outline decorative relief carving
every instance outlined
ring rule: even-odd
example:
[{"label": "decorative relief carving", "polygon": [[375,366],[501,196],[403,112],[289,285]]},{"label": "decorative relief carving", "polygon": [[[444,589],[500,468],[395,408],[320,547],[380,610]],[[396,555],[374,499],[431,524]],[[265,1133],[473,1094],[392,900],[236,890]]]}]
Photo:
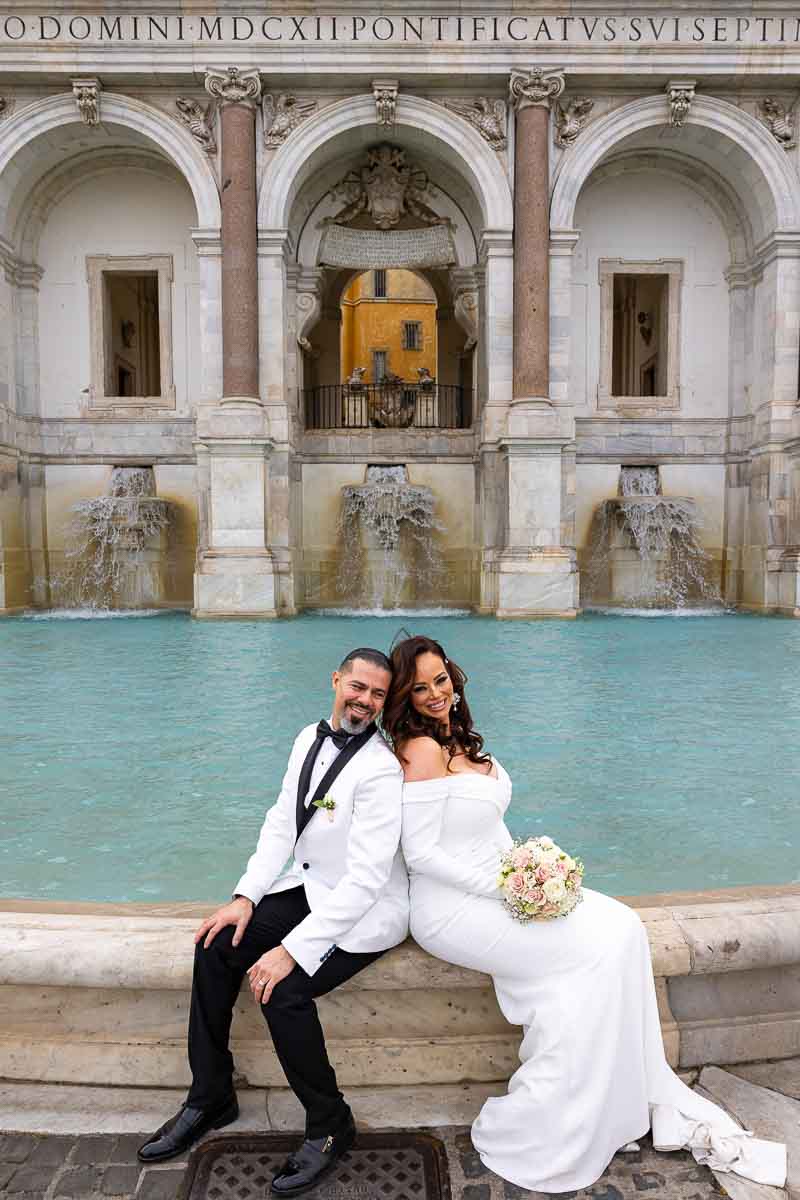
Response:
[{"label": "decorative relief carving", "polygon": [[466,289],[456,293],[453,310],[454,318],[467,335],[467,339],[462,349],[462,353],[466,353],[473,349],[478,340],[478,296],[476,290]]},{"label": "decorative relief carving", "polygon": [[15,100],[4,97],[0,97],[0,122],[8,118],[14,110],[15,106]]},{"label": "decorative relief carving", "polygon": [[86,125],[95,126],[100,123],[100,95],[102,88],[99,80],[95,78],[72,79],[72,88],[81,118]]},{"label": "decorative relief carving", "polygon": [[523,108],[529,105],[547,107],[563,93],[565,85],[564,72],[561,68],[547,71],[539,66],[527,71],[511,70],[509,89],[511,104],[517,109]]},{"label": "decorative relief carving", "polygon": [[793,110],[774,98],[765,98],[759,105],[759,117],[763,124],[767,127],[774,137],[785,150],[793,149],[796,145],[795,130],[795,120]]},{"label": "decorative relief carving", "polygon": [[320,298],[315,292],[298,292],[295,303],[296,309],[297,345],[307,353],[314,355],[318,352],[309,340],[308,335],[316,324],[321,314],[321,305]]},{"label": "decorative relief carving", "polygon": [[223,70],[207,70],[205,77],[205,89],[214,98],[220,100],[223,104],[238,103],[253,104],[257,102],[261,93],[261,82],[258,70],[254,68],[240,69],[233,66]]},{"label": "decorative relief carving", "polygon": [[264,130],[264,144],[269,149],[276,149],[282,145],[291,132],[317,109],[317,102],[312,100],[298,101],[296,96],[289,94],[264,94],[262,101],[262,111]]},{"label": "decorative relief carving", "polygon": [[466,119],[496,151],[505,150],[507,143],[507,122],[506,105],[503,100],[491,100],[483,95],[467,100],[445,100],[445,107]]},{"label": "decorative relief carving", "polygon": [[376,79],[371,83],[376,106],[376,124],[390,133],[394,130],[399,81],[387,79]]},{"label": "decorative relief carving", "polygon": [[586,124],[590,113],[594,106],[594,100],[584,97],[574,97],[569,100],[565,106],[560,102],[555,105],[555,128],[554,139],[557,145],[562,148],[568,148],[573,144]]},{"label": "decorative relief carving", "polygon": [[683,128],[690,111],[691,104],[695,95],[695,80],[672,80],[667,83],[666,91],[670,114],[670,124],[677,129]]},{"label": "decorative relief carving", "polygon": [[402,217],[409,215],[415,217],[425,225],[447,224],[447,218],[442,218],[424,203],[424,197],[436,194],[424,170],[406,162],[405,150],[383,144],[368,150],[366,163],[357,170],[350,171],[339,184],[332,189],[331,195],[348,201],[345,207],[329,221],[341,225],[346,225],[363,214],[371,217],[377,229],[389,229],[398,225]]},{"label": "decorative relief carving", "polygon": [[192,136],[208,154],[215,154],[217,148],[214,130],[214,123],[218,106],[217,102],[213,100],[205,107],[194,98],[180,97],[175,100],[179,118],[187,127]]}]

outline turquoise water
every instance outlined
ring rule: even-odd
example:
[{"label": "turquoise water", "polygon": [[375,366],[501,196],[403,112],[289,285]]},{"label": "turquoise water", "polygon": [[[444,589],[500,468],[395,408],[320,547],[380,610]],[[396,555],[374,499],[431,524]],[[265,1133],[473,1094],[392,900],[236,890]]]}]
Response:
[{"label": "turquoise water", "polygon": [[62,900],[216,900],[228,896],[256,840],[265,809],[277,793],[290,742],[299,726],[329,714],[329,671],[352,645],[372,644],[385,649],[399,628],[437,636],[470,676],[469,698],[479,729],[515,780],[510,825],[516,833],[546,832],[586,861],[586,884],[617,894],[798,881],[800,833],[800,675],[800,622],[742,616],[652,620],[592,615],[573,622],[517,622],[415,615],[385,618],[304,616],[288,622],[200,623],[180,615],[114,620],[10,619],[0,623],[0,895]]}]

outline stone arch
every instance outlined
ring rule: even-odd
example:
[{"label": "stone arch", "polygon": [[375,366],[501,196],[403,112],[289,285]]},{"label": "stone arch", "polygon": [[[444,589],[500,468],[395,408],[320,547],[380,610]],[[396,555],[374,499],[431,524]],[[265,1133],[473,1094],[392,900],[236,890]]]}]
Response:
[{"label": "stone arch", "polygon": [[66,159],[46,173],[31,187],[24,204],[18,207],[15,223],[8,228],[9,238],[25,262],[37,261],[40,237],[52,210],[76,188],[97,177],[116,174],[121,170],[147,174],[158,179],[163,179],[167,170],[170,176],[187,186],[185,178],[159,154],[142,147],[87,150]]},{"label": "stone arch", "polygon": [[[172,163],[185,179],[193,195],[199,227],[217,229],[221,222],[219,193],[214,173],[206,155],[176,121],[149,105],[120,94],[103,92],[101,99],[102,127],[120,126],[126,129],[135,141],[155,149]],[[40,137],[62,127],[75,126],[81,129],[82,123],[74,98],[67,94],[38,101],[15,112],[0,128],[0,208],[7,222],[20,198],[21,191],[27,192],[44,170],[36,164],[39,157],[37,147]],[[92,137],[93,130],[86,130],[87,137]]]},{"label": "stone arch", "polygon": [[745,262],[753,250],[752,224],[741,198],[727,181],[705,164],[699,174],[696,165],[683,156],[672,151],[628,149],[609,155],[594,168],[584,187],[592,186],[608,178],[627,173],[653,172],[678,181],[694,192],[713,209],[725,230],[730,247],[732,262]]},{"label": "stone arch", "polygon": [[[395,135],[402,135],[412,149],[423,142],[469,184],[476,200],[483,229],[511,229],[513,224],[513,206],[509,182],[497,154],[467,122],[442,106],[421,98],[400,94],[397,103]],[[375,101],[370,94],[340,101],[324,108],[305,121],[276,153],[264,174],[259,197],[258,218],[260,228],[285,229],[289,227],[293,202],[311,176],[337,154],[344,134],[354,133],[365,147],[382,137],[375,119]]]},{"label": "stone arch", "polygon": [[[796,229],[800,223],[800,192],[788,157],[760,121],[731,103],[697,94],[676,148],[682,157],[704,163],[726,181],[746,209],[756,245],[775,230]],[[572,229],[578,195],[596,167],[614,152],[632,148],[656,150],[650,136],[655,129],[667,125],[667,106],[665,96],[653,96],[623,105],[587,127],[558,164],[551,202],[551,229]]]}]

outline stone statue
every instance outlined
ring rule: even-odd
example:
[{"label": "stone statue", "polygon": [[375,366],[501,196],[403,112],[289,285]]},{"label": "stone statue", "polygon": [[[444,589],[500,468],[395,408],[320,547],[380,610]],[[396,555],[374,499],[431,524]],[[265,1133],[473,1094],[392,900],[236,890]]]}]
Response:
[{"label": "stone statue", "polygon": [[213,100],[205,107],[196,100],[188,97],[180,97],[175,100],[180,120],[186,125],[193,138],[198,142],[206,153],[215,154],[217,149],[213,126],[217,105]]},{"label": "stone statue", "polygon": [[432,390],[435,385],[435,380],[427,367],[423,366],[417,368],[418,383],[421,390],[428,391]]},{"label": "stone statue", "polygon": [[364,385],[364,381],[363,377],[366,372],[366,367],[360,366],[356,366],[346,381],[346,386],[352,391],[359,391],[363,389]]},{"label": "stone statue", "polygon": [[385,143],[369,150],[366,163],[360,169],[349,172],[340,183],[332,189],[332,196],[345,198],[349,203],[328,222],[345,225],[364,213],[369,215],[378,229],[387,229],[397,226],[404,215],[411,215],[426,225],[447,224],[447,219],[439,216],[425,204],[423,198],[432,191],[426,172],[407,163],[405,151]]},{"label": "stone statue", "polygon": [[317,109],[317,101],[313,100],[300,101],[293,94],[264,94],[262,101],[262,110],[265,146],[269,149],[276,149],[281,146],[291,132]]},{"label": "stone statue", "polygon": [[407,428],[413,423],[415,411],[414,391],[404,385],[402,378],[393,374],[387,374],[370,394],[369,401],[369,418],[371,426],[379,428]]},{"label": "stone statue", "polygon": [[506,132],[507,126],[506,104],[502,99],[490,100],[485,96],[479,96],[470,100],[445,100],[445,107],[466,119],[496,151],[505,150],[507,142]]}]

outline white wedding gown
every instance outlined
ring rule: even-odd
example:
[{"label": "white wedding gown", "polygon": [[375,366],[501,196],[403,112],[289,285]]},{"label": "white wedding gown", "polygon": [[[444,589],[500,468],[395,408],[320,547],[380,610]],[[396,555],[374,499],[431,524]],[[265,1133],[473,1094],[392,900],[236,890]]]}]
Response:
[{"label": "white wedding gown", "polygon": [[699,1162],[767,1184],[784,1185],[787,1153],[781,1144],[753,1139],[719,1108],[684,1085],[669,1067],[664,1056],[648,942],[643,924],[632,909],[602,894],[584,888],[584,901],[566,918],[524,924],[514,921],[503,905],[496,883],[500,857],[513,840],[502,819],[511,797],[511,781],[497,763],[497,777],[471,772],[404,785],[402,843],[411,881],[411,934],[422,947],[437,958],[492,975],[500,1008],[508,1021],[525,1029],[519,1053],[521,1062],[504,1096],[487,1100],[472,1127],[472,1139],[484,1164],[501,1177],[527,1189],[549,1192],[574,1191],[594,1183],[620,1148],[652,1129],[654,1146],[665,1151],[689,1147]]}]

